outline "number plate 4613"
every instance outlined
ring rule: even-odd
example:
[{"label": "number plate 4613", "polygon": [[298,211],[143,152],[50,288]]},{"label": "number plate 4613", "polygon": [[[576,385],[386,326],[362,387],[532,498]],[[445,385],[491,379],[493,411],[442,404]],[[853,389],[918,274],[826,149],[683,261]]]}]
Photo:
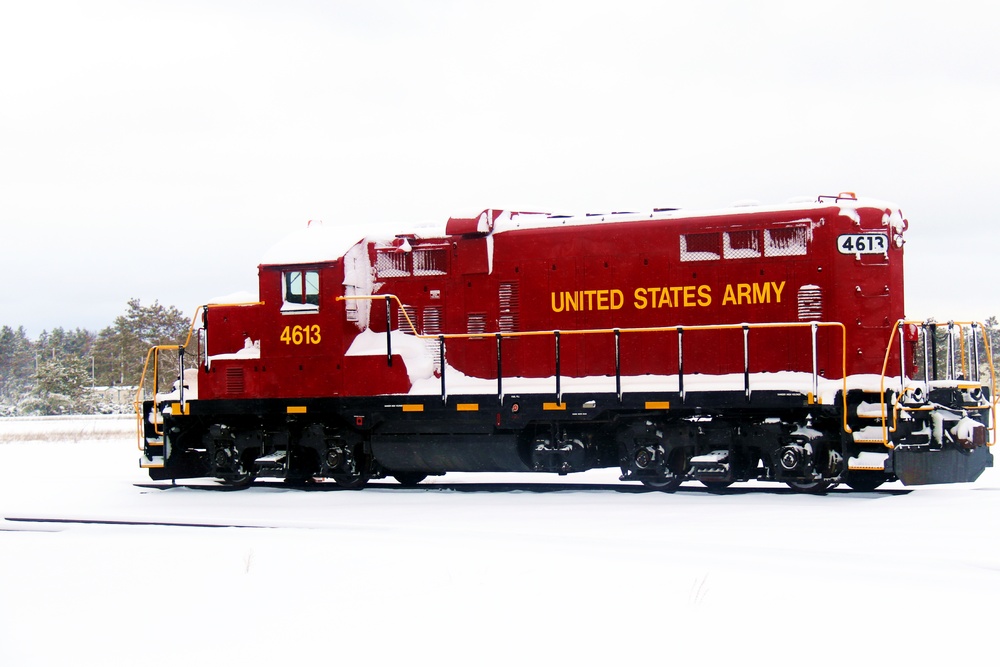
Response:
[{"label": "number plate 4613", "polygon": [[888,247],[888,242],[886,234],[847,234],[838,236],[837,246],[840,253],[845,254],[886,254]]}]

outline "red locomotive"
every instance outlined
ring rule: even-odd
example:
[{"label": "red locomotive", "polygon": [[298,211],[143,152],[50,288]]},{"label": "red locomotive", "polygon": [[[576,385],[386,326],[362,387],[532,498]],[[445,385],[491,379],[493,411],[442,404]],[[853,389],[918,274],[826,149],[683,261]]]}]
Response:
[{"label": "red locomotive", "polygon": [[[331,479],[351,489],[388,475],[407,485],[451,471],[571,472],[619,466],[622,478],[669,490],[690,479],[718,489],[746,479],[784,482],[796,490],[820,492],[841,481],[856,489],[873,489],[889,479],[914,484],[974,481],[992,461],[993,387],[989,350],[980,325],[905,322],[903,293],[903,243],[908,224],[897,207],[842,194],[807,203],[692,213],[672,209],[575,217],[487,210],[475,218],[451,218],[443,228],[343,239],[343,230],[313,225],[271,251],[259,268],[259,302],[202,306],[188,342],[178,348],[183,379],[172,392],[138,404],[144,465],[154,479],[209,477],[240,485],[260,476],[297,480]],[[155,376],[161,374],[163,346],[150,351]]]}]

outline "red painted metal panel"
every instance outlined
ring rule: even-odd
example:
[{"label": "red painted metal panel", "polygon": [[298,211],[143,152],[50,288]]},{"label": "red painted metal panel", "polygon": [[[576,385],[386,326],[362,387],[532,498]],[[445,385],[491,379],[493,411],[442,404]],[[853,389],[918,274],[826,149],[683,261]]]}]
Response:
[{"label": "red painted metal panel", "polygon": [[[380,263],[376,246],[370,242],[367,253],[373,296],[394,295],[403,304],[419,334],[483,334],[473,339],[451,339],[446,346],[449,366],[469,376],[496,379],[496,332],[503,333],[504,376],[547,377],[556,373],[553,337],[512,338],[511,334],[531,331],[692,326],[778,322],[842,322],[847,330],[848,373],[880,373],[891,325],[904,314],[901,230],[888,226],[888,211],[847,202],[826,206],[808,205],[777,210],[735,209],[723,214],[689,216],[676,212],[565,224],[553,219],[519,228],[498,222],[497,212],[488,212],[492,233],[482,233],[477,219],[450,219],[445,237],[433,239],[407,237],[407,243],[391,249],[399,259]],[[384,354],[344,355],[365,330],[368,336],[409,328],[393,301],[388,324],[383,299],[374,300],[348,314],[343,263],[334,257],[329,264],[309,267],[261,267],[259,307],[209,308],[209,354],[239,351],[247,338],[260,342],[260,359],[226,360],[226,367],[242,366],[244,396],[293,397],[405,393],[410,386],[402,356],[390,368]],[[750,335],[750,372],[811,371],[811,345],[809,328],[753,330]],[[743,372],[743,331],[689,331],[684,334],[685,373],[723,374]],[[670,375],[678,373],[677,333],[624,333],[621,338],[621,368],[624,375]],[[560,336],[560,371],[566,376],[614,375],[614,336],[606,334]],[[318,272],[321,294],[317,312],[283,312],[282,271],[305,268]],[[819,373],[828,378],[841,377],[840,331],[826,327],[818,332]],[[884,253],[847,253],[837,246],[844,235],[881,234],[886,245]],[[237,382],[214,370],[203,380],[202,397],[221,397],[236,392]],[[895,350],[890,368],[899,368]]]}]

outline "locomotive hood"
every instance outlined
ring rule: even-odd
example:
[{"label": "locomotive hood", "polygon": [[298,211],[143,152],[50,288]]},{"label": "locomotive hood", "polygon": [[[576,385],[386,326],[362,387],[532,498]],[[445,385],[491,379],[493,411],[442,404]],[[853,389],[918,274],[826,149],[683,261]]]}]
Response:
[{"label": "locomotive hood", "polygon": [[[259,265],[283,265],[314,264],[335,261],[343,256],[359,242],[389,243],[401,236],[417,239],[426,238],[440,238],[471,233],[490,236],[510,231],[639,221],[652,219],[680,219],[721,217],[741,213],[774,213],[816,210],[829,207],[831,202],[810,198],[809,201],[795,201],[775,206],[745,205],[714,209],[693,210],[681,209],[658,209],[651,212],[615,212],[606,214],[558,215],[487,209],[477,216],[466,218],[451,218],[444,224],[410,225],[407,233],[400,234],[400,225],[393,223],[364,224],[325,224],[320,220],[310,220],[306,226],[288,235],[270,247],[262,256]],[[899,207],[891,203],[873,199],[833,198],[842,215],[860,221],[859,209],[874,209],[882,211],[884,225],[900,233],[906,229],[907,223]]]}]

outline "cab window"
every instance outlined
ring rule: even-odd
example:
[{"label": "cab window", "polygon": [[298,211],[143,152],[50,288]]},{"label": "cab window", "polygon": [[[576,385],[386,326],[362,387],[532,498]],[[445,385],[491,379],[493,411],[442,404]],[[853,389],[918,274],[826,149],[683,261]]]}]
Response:
[{"label": "cab window", "polygon": [[282,311],[317,311],[319,306],[319,271],[285,271],[282,275],[283,298]]}]

